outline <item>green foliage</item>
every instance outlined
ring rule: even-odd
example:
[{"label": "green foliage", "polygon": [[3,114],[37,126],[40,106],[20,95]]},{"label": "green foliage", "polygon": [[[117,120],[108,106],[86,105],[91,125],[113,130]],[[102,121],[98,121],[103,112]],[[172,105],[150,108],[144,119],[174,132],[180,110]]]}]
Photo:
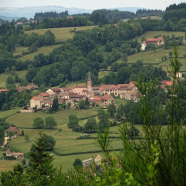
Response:
[{"label": "green foliage", "polygon": [[79,102],[79,109],[85,109],[85,103],[83,99],[82,98]]},{"label": "green foliage", "polygon": [[67,104],[67,108],[70,109],[71,107],[71,102],[68,102]]},{"label": "green foliage", "polygon": [[78,120],[77,115],[72,114],[68,116],[69,120],[68,125],[67,123],[68,128],[72,128],[77,125],[78,127],[79,125],[79,118]]},{"label": "green foliage", "polygon": [[25,135],[25,141],[28,142],[29,141],[29,137],[26,133]]},{"label": "green foliage", "polygon": [[44,138],[45,136],[47,140],[46,143],[50,144],[49,145],[47,149],[47,150],[51,151],[49,150],[53,150],[53,148],[54,148],[56,143],[55,139],[51,136],[49,135],[43,134]]},{"label": "green foliage", "polygon": [[15,89],[16,88],[15,81],[13,77],[9,76],[6,81],[6,87],[8,90],[13,89]]},{"label": "green foliage", "polygon": [[2,146],[4,142],[5,132],[4,128],[0,125],[0,146]]},{"label": "green foliage", "polygon": [[82,166],[82,161],[78,158],[76,158],[73,164],[73,167],[76,169],[81,169],[83,165]]},{"label": "green foliage", "polygon": [[111,118],[113,118],[115,115],[116,111],[116,107],[114,103],[111,104],[107,106],[107,110]]},{"label": "green foliage", "polygon": [[98,116],[99,122],[98,126],[99,130],[103,132],[105,128],[109,127],[109,117],[108,113],[107,113],[101,108],[102,109],[98,110]]},{"label": "green foliage", "polygon": [[88,118],[88,119],[84,126],[83,130],[88,133],[91,132],[89,133],[94,132],[95,132],[97,127],[96,123],[96,119],[92,117],[93,118]]},{"label": "green foliage", "polygon": [[10,138],[14,136],[14,131],[13,130],[9,130],[8,133],[9,139],[12,139]]},{"label": "green foliage", "polygon": [[49,116],[45,118],[45,122],[46,128],[52,129],[53,128],[57,127],[57,124],[53,116]]},{"label": "green foliage", "polygon": [[38,117],[37,117],[34,119],[33,128],[38,129],[43,129],[44,127],[44,120],[42,118]]},{"label": "green foliage", "polygon": [[58,98],[56,96],[53,100],[52,109],[52,111],[57,111],[59,109]]}]

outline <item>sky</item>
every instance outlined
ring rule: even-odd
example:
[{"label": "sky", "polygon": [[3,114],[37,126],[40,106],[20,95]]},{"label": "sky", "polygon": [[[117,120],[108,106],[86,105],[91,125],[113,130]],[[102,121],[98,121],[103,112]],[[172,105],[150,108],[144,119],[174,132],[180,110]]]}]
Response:
[{"label": "sky", "polygon": [[52,5],[61,6],[69,8],[75,7],[76,8],[95,9],[99,9],[104,8],[109,9],[107,8],[124,7],[141,7],[151,9],[160,9],[165,10],[165,8],[171,4],[185,2],[182,0],[134,0],[0,0],[0,7],[22,7],[37,6],[41,6]]}]

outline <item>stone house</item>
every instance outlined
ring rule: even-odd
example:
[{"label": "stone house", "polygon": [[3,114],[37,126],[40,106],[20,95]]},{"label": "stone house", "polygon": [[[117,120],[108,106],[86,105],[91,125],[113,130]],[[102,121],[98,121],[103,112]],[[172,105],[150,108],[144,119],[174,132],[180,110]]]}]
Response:
[{"label": "stone house", "polygon": [[30,108],[33,108],[37,106],[37,108],[41,108],[42,104],[41,106],[41,101],[38,97],[34,96],[35,97],[31,98],[30,103]]},{"label": "stone house", "polygon": [[36,97],[40,99],[41,103],[41,104],[50,103],[51,103],[51,99],[49,94],[46,92],[42,93],[41,93],[37,96]]},{"label": "stone house", "polygon": [[102,102],[102,106],[108,106],[110,104],[114,103],[114,98],[110,95],[106,94],[101,98]]},{"label": "stone house", "polygon": [[56,95],[55,91],[54,93],[52,89],[48,89],[46,92],[49,94],[51,99],[53,99]]},{"label": "stone house", "polygon": [[76,86],[75,88],[74,86],[73,92],[79,94],[80,95],[84,95],[83,90],[87,90],[87,86]]},{"label": "stone house", "polygon": [[96,96],[95,96],[93,100],[93,102],[94,102],[99,105],[103,104],[102,103],[102,101],[100,97]]},{"label": "stone house", "polygon": [[139,92],[137,91],[127,91],[126,93],[122,94],[122,99],[130,100],[134,100],[135,101],[139,100],[140,96],[139,98]]},{"label": "stone house", "polygon": [[73,92],[73,89],[75,88],[71,87],[63,87],[59,89],[62,91],[60,92]]},{"label": "stone house", "polygon": [[17,127],[9,127],[6,131],[6,137],[10,137],[8,135],[8,133],[11,129],[14,133],[14,137],[13,135],[14,138],[19,136],[19,131]]}]

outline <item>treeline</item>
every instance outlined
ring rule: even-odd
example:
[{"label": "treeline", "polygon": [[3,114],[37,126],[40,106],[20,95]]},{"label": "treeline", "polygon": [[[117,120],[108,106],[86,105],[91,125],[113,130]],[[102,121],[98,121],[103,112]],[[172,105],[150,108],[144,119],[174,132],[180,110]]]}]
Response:
[{"label": "treeline", "polygon": [[34,18],[34,20],[42,20],[46,18],[60,18],[58,17],[62,18],[66,18],[69,14],[68,13],[68,9],[67,11],[58,13],[56,12],[50,11],[52,12],[47,12],[41,13],[43,12],[39,13],[35,13]]},{"label": "treeline", "polygon": [[174,22],[175,22],[183,18],[185,19],[186,17],[186,3],[181,3],[177,5],[175,4],[173,4],[166,8],[166,10],[163,16],[163,19],[167,21],[170,20]]},{"label": "treeline", "polygon": [[152,9],[140,9],[136,11],[136,17],[140,17],[139,16],[141,17],[148,16],[157,16],[162,17],[164,12],[162,10]]}]

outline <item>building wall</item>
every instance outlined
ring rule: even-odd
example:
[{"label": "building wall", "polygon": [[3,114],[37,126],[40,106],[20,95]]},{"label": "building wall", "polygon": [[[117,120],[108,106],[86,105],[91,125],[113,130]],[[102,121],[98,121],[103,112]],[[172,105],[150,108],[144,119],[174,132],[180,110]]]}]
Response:
[{"label": "building wall", "polygon": [[141,50],[145,50],[146,46],[146,44],[141,44]]},{"label": "building wall", "polygon": [[88,89],[86,88],[74,88],[74,93],[76,93],[80,95],[84,95],[84,92],[81,91],[86,90]]},{"label": "building wall", "polygon": [[41,108],[41,101],[39,100],[30,100],[30,108],[32,108],[36,106],[38,107],[36,108]]}]

